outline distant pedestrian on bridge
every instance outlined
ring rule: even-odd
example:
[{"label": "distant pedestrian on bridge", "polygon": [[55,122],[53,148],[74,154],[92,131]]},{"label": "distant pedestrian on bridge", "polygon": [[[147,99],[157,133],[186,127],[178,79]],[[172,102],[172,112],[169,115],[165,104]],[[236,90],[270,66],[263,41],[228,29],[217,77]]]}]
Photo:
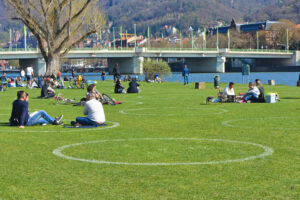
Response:
[{"label": "distant pedestrian on bridge", "polygon": [[184,85],[190,84],[189,83],[189,79],[188,81],[189,74],[189,70],[187,64],[185,64],[184,67],[182,74],[182,75],[184,78]]}]

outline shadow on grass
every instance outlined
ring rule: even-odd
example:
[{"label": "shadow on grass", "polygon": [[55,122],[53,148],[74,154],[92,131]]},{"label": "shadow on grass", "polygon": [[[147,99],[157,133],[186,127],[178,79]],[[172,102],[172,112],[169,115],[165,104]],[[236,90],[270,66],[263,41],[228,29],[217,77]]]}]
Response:
[{"label": "shadow on grass", "polygon": [[0,127],[9,126],[10,126],[9,122],[0,122]]},{"label": "shadow on grass", "polygon": [[299,99],[300,101],[300,97],[283,97],[280,99]]}]

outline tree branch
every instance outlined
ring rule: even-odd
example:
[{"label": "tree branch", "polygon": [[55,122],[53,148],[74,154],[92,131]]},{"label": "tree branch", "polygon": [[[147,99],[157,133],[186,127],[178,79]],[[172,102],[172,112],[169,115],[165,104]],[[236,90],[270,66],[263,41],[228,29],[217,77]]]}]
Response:
[{"label": "tree branch", "polygon": [[96,33],[96,30],[91,30],[85,34],[78,39],[66,48],[61,55],[62,56],[66,55],[70,50],[72,47],[78,44],[83,41],[83,40],[89,36],[94,33]]},{"label": "tree branch", "polygon": [[82,7],[77,13],[72,16],[70,20],[67,20],[64,24],[60,29],[58,33],[58,35],[66,29],[64,28],[66,28],[80,16],[85,10],[91,2],[91,0],[86,0],[85,4]]}]

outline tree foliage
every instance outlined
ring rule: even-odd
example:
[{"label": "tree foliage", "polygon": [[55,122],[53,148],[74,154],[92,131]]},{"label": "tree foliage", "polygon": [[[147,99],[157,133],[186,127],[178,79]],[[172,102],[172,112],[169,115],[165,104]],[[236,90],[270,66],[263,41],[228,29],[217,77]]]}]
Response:
[{"label": "tree foliage", "polygon": [[169,76],[171,73],[171,69],[167,62],[160,60],[157,62],[154,60],[145,60],[143,66],[143,70],[145,74],[146,80],[153,80],[156,73],[158,73],[161,78],[164,74],[165,75]]},{"label": "tree foliage", "polygon": [[6,5],[12,10],[11,14],[11,18],[23,22],[35,36],[38,41],[39,48],[45,60],[47,67],[47,74],[53,74],[59,67],[59,59],[69,52],[71,48],[82,41],[90,35],[97,32],[102,27],[105,25],[105,19],[100,11],[98,0],[5,0],[7,4]]}]

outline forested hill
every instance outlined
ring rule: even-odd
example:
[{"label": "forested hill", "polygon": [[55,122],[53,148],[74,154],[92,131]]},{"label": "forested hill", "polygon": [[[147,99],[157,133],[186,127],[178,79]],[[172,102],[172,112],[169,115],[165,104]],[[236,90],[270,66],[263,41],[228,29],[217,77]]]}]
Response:
[{"label": "forested hill", "polygon": [[[106,13],[109,23],[116,27],[123,26],[124,29],[128,29],[131,33],[133,30],[133,24],[137,24],[138,33],[145,33],[149,25],[152,33],[159,33],[165,25],[171,25],[182,30],[187,30],[191,25],[195,30],[199,27],[214,26],[218,20],[229,24],[233,17],[237,22],[249,22],[269,20],[289,19],[295,23],[300,23],[300,0],[98,0],[101,4],[102,10]],[[4,25],[8,23],[2,16],[6,16],[3,5],[0,4],[0,12],[1,24]]]},{"label": "forested hill", "polygon": [[284,19],[288,19],[294,22],[295,23],[300,23],[300,0],[279,0],[274,3],[274,4],[262,7],[262,8],[256,11],[247,17],[246,18],[253,21],[260,21],[268,19],[275,20]]},{"label": "forested hill", "polygon": [[150,25],[152,32],[158,32],[165,25],[173,25],[182,30],[186,30],[190,25],[196,28],[200,26],[209,26],[213,25],[218,21],[229,23],[233,17],[239,22],[244,21],[244,16],[251,16],[252,13],[267,5],[271,5],[277,2],[279,0],[102,0],[102,6],[107,13],[109,20],[113,22],[115,26],[124,26],[129,29],[136,23],[139,31],[145,31],[148,25]]}]

